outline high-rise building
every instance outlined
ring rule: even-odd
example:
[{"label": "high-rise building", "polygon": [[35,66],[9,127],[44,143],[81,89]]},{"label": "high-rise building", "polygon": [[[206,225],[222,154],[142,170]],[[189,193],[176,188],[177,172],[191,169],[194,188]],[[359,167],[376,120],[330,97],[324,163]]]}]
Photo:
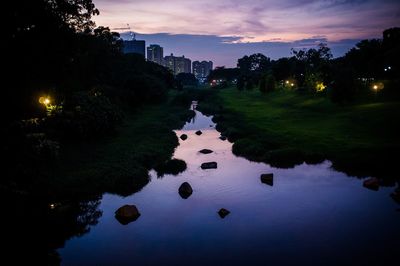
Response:
[{"label": "high-rise building", "polygon": [[143,40],[124,40],[123,43],[123,51],[125,54],[134,53],[141,54],[144,58],[145,56],[145,41]]},{"label": "high-rise building", "polygon": [[172,54],[169,56],[164,57],[164,66],[168,68],[176,75],[180,73],[191,73],[191,60],[183,56],[179,57],[177,57]]},{"label": "high-rise building", "polygon": [[213,68],[213,62],[211,61],[204,61],[198,62],[200,61],[194,61],[193,64],[193,73],[197,79],[201,80],[205,79]]},{"label": "high-rise building", "polygon": [[147,60],[150,61],[154,62],[158,64],[163,65],[163,47],[162,47],[159,45],[155,44],[151,44],[148,48],[147,46]]}]

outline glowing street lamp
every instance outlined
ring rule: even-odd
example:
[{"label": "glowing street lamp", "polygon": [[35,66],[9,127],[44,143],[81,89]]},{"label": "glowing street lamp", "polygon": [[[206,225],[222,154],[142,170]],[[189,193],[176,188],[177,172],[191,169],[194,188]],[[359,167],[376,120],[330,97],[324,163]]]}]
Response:
[{"label": "glowing street lamp", "polygon": [[50,98],[46,96],[43,96],[39,98],[39,103],[40,103],[46,106],[50,104],[51,102]]},{"label": "glowing street lamp", "polygon": [[377,92],[383,89],[384,88],[384,84],[382,82],[379,82],[371,84],[371,87],[373,91]]},{"label": "glowing street lamp", "polygon": [[316,85],[316,90],[317,92],[321,92],[325,90],[326,88],[326,86],[322,83],[324,82],[317,82]]}]

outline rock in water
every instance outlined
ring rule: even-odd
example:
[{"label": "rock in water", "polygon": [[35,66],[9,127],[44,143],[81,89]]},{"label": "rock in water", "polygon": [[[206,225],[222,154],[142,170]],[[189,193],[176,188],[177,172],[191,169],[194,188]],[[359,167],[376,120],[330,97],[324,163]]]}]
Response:
[{"label": "rock in water", "polygon": [[377,178],[373,177],[368,179],[363,182],[363,186],[369,189],[377,191],[379,188],[379,180]]},{"label": "rock in water", "polygon": [[211,150],[207,149],[203,149],[199,151],[200,153],[204,154],[208,154],[214,152]]},{"label": "rock in water", "polygon": [[187,199],[193,192],[192,188],[188,182],[184,182],[184,184],[183,182],[179,188],[179,193],[182,198]]},{"label": "rock in water", "polygon": [[222,208],[218,211],[218,213],[221,218],[224,218],[231,212],[227,210],[228,209]]},{"label": "rock in water", "polygon": [[129,223],[138,219],[140,215],[140,214],[136,206],[134,205],[125,205],[121,207],[115,212],[115,217],[121,224],[125,225]]},{"label": "rock in water", "polygon": [[194,133],[197,135],[201,135],[202,133],[203,132],[199,130]]},{"label": "rock in water", "polygon": [[273,186],[273,173],[270,173],[266,174],[261,174],[260,178],[262,183],[269,184],[267,185]]},{"label": "rock in water", "polygon": [[179,137],[183,140],[185,140],[189,137],[185,134],[183,134]]},{"label": "rock in water", "polygon": [[201,166],[202,169],[216,169],[217,167],[217,162],[204,162],[206,163],[202,163]]}]

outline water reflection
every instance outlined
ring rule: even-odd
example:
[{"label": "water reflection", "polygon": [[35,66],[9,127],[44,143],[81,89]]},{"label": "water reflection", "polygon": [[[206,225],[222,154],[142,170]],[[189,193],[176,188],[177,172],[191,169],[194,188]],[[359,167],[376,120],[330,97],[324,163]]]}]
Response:
[{"label": "water reflection", "polygon": [[[98,208],[104,213],[96,226],[91,228],[91,233],[67,241],[64,248],[58,250],[65,265],[118,265],[134,263],[138,265],[302,265],[390,265],[397,257],[400,244],[399,214],[395,211],[399,205],[388,196],[393,192],[393,187],[380,186],[379,190],[373,191],[363,187],[362,181],[333,170],[328,160],[314,166],[304,163],[290,169],[274,168],[267,164],[251,162],[231,154],[232,143],[220,140],[220,134],[214,129],[215,125],[209,118],[196,111],[196,119],[175,132],[179,136],[185,133],[189,138],[180,141],[180,146],[175,150],[174,158],[185,160],[188,170],[175,176],[166,174],[161,180],[155,171],[150,172],[151,182],[139,192],[127,197],[105,194]],[[123,226],[114,217],[115,210],[126,204],[135,204],[141,212],[140,219]],[[193,190],[189,198],[183,199],[179,194],[179,187],[187,181]],[[273,172],[273,187],[262,183],[259,176]],[[202,169],[200,164],[213,161],[218,163],[217,169]],[[211,153],[201,154],[201,149],[210,149]],[[224,220],[219,212],[222,208],[230,212],[223,211]],[[196,135],[196,130],[201,130],[204,134]]]},{"label": "water reflection", "polygon": [[102,214],[99,208],[101,197],[95,197],[88,200],[64,201],[50,202],[45,198],[37,197],[23,193],[6,191],[2,191],[1,196],[1,206],[4,214],[7,214],[3,218],[3,232],[2,237],[5,247],[3,260],[6,261],[7,256],[12,254],[10,264],[13,265],[46,265],[58,265],[60,261],[60,257],[55,250],[64,246],[69,239],[76,237],[81,237],[90,232],[91,228],[98,223],[98,221]]}]

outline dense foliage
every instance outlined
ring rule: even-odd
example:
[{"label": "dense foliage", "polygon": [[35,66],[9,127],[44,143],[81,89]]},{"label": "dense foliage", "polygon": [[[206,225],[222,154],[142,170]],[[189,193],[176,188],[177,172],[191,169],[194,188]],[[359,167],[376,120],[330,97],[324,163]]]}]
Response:
[{"label": "dense foliage", "polygon": [[320,44],[315,48],[298,50],[292,49],[292,57],[273,60],[262,54],[255,54],[238,59],[237,68],[217,68],[210,73],[209,80],[218,79],[236,85],[239,90],[252,89],[257,86],[262,92],[270,92],[276,88],[296,90],[327,95],[334,102],[343,103],[370,98],[381,97],[389,99],[398,98],[400,94],[396,88],[399,84],[400,70],[399,64],[400,60],[400,28],[392,28],[384,31],[382,39],[363,40],[342,57],[333,59],[330,49],[326,44]]},{"label": "dense foliage", "polygon": [[113,132],[122,119],[123,113],[136,112],[146,104],[165,102],[169,89],[176,85],[173,75],[169,70],[157,64],[146,61],[142,56],[134,54],[123,54],[122,49],[122,40],[118,33],[112,32],[106,27],[96,27],[91,17],[100,14],[91,0],[21,0],[10,3],[6,13],[7,26],[4,42],[6,46],[4,75],[7,86],[4,91],[6,100],[1,106],[1,114],[3,115],[4,137],[1,147],[3,153],[7,154],[6,177],[26,176],[32,180],[46,172],[49,164],[53,167],[63,144],[74,142],[88,141]]},{"label": "dense foliage", "polygon": [[43,106],[38,105],[38,97],[44,95],[51,95],[54,104],[67,104],[76,93],[80,94],[94,90],[101,90],[103,95],[115,103],[125,102],[131,105],[152,101],[158,101],[165,97],[167,88],[173,86],[173,77],[168,70],[158,65],[147,62],[142,57],[131,55],[124,55],[121,48],[122,42],[118,33],[111,32],[107,27],[96,27],[90,16],[99,14],[91,0],[36,0],[32,1],[24,0],[11,3],[7,14],[10,25],[7,29],[5,42],[7,47],[6,62],[6,79],[8,87],[5,91],[7,99],[13,99],[3,106],[2,114],[7,114],[6,119],[11,120],[37,116],[43,113]]}]

